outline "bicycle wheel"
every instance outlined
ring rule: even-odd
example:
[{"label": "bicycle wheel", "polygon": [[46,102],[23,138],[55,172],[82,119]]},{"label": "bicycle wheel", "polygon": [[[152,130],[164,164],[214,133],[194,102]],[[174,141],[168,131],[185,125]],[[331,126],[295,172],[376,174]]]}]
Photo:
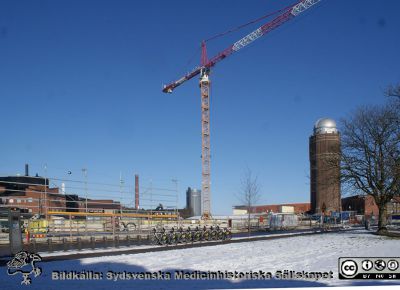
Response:
[{"label": "bicycle wheel", "polygon": [[200,232],[196,232],[194,235],[194,241],[196,242],[200,241],[201,237],[201,236]]},{"label": "bicycle wheel", "polygon": [[161,245],[169,244],[167,243],[169,243],[169,239],[168,234],[163,234],[161,237],[161,241],[160,239]]},{"label": "bicycle wheel", "polygon": [[177,244],[178,242],[178,237],[176,233],[175,233],[171,235],[170,244]]},{"label": "bicycle wheel", "polygon": [[227,230],[224,235],[225,236],[225,240],[231,240],[232,236],[232,233],[228,230]]}]

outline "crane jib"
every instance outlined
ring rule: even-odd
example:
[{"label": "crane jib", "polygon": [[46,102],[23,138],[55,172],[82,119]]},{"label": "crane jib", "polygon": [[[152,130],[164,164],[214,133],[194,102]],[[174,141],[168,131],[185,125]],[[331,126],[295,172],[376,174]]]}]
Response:
[{"label": "crane jib", "polygon": [[237,51],[248,45],[265,34],[267,32],[279,25],[282,21],[287,20],[292,16],[296,16],[303,12],[321,0],[305,0],[295,5],[291,9],[289,14],[287,10],[287,12],[275,18],[272,22],[262,26],[257,29],[236,42],[232,46],[232,50]]},{"label": "crane jib", "polygon": [[319,0],[305,0],[293,6],[292,11],[291,9],[291,14],[293,14],[295,16],[303,12],[312,6],[321,1]]},{"label": "crane jib", "polygon": [[[218,62],[235,52],[243,48],[256,40],[279,26],[285,22],[300,14],[322,0],[303,0],[285,9],[285,12],[274,19],[255,30],[236,42],[229,47],[212,58],[203,66],[208,68],[212,67]],[[196,67],[189,73],[182,77],[178,80],[174,82],[164,86],[162,91],[166,93],[170,93],[177,87],[186,81],[192,78],[200,73],[202,67]]]},{"label": "crane jib", "polygon": [[263,35],[263,33],[261,27],[241,39],[233,44],[232,49],[232,50],[237,51],[246,46],[257,39]]}]

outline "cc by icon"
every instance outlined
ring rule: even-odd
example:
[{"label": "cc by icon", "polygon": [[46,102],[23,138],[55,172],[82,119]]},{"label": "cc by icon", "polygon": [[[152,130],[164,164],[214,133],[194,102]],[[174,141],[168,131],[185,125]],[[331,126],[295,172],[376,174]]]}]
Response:
[{"label": "cc by icon", "polygon": [[346,260],[342,262],[341,267],[341,271],[344,276],[349,277],[353,276],[357,273],[358,269],[357,263],[355,261],[351,260]]}]

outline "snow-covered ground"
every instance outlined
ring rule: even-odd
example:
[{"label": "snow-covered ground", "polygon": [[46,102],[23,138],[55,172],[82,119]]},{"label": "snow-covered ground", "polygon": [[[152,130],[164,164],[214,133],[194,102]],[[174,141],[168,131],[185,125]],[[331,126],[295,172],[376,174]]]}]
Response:
[{"label": "snow-covered ground", "polygon": [[[67,255],[77,254],[96,253],[119,252],[131,250],[142,250],[161,247],[157,245],[132,245],[130,246],[122,246],[118,248],[99,248],[91,249],[75,250],[71,250],[54,252],[39,252],[40,256],[43,257],[68,256]],[[284,233],[278,232],[276,233],[268,234],[268,237],[283,236],[289,236],[301,234],[306,234],[311,232],[309,231],[296,231],[298,232]],[[255,239],[260,238],[261,235],[254,235],[250,237],[246,236],[240,237],[234,237],[233,240],[242,240]],[[221,241],[207,241],[207,243],[213,242],[218,243]]]},{"label": "snow-covered ground", "polygon": [[[68,261],[47,262],[39,264],[43,271],[41,276],[34,278],[30,286],[20,285],[21,275],[8,276],[6,267],[0,268],[1,289],[73,289],[77,288],[86,289],[120,289],[124,287],[140,289],[212,289],[290,287],[366,285],[377,284],[377,282],[349,281],[338,280],[338,257],[387,257],[399,256],[400,250],[400,240],[376,236],[364,231],[360,230],[349,232],[334,233],[297,237],[290,237],[281,239],[239,243],[196,248],[137,254],[99,257]],[[176,271],[184,271],[192,274],[196,271],[206,272],[210,271],[269,272],[273,274],[280,270],[287,270],[315,272],[326,272],[333,271],[333,279],[307,280],[302,279],[290,280],[267,279],[263,280],[235,279],[207,280],[177,280],[173,278]],[[136,273],[140,272],[171,273],[171,280],[140,280],[136,279],[112,281],[107,279],[107,271]],[[77,280],[73,281],[59,280],[52,280],[52,271],[76,271],[97,272],[103,274],[103,280]]]}]

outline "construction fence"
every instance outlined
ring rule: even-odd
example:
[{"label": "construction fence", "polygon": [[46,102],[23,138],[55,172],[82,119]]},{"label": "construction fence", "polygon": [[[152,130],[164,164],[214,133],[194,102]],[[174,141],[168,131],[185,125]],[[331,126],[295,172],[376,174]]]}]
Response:
[{"label": "construction fence", "polygon": [[47,178],[23,176],[22,177],[2,178],[0,182],[0,256],[7,251],[10,241],[10,211],[18,213],[19,226],[24,248],[36,250],[41,249],[53,250],[62,249],[60,250],[128,245],[148,239],[149,231],[158,224],[177,225],[179,221],[178,216],[178,191],[177,184],[173,181],[170,187],[157,187],[152,184],[140,187],[136,186],[127,187],[122,181],[118,184],[92,183],[86,181],[55,178]]}]

